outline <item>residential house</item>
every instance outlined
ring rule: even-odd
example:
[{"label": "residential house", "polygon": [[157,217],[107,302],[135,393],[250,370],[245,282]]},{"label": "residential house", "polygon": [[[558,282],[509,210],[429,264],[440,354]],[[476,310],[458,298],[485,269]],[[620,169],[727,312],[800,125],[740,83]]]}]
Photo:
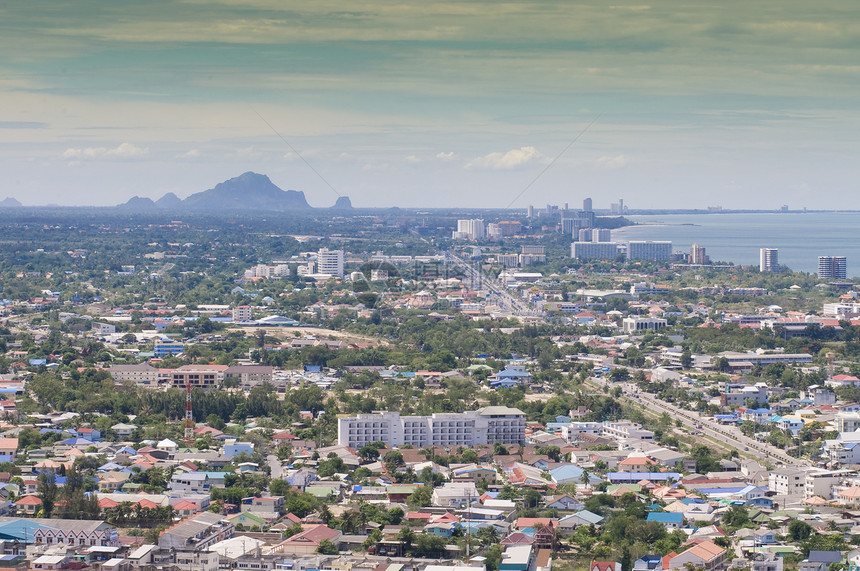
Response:
[{"label": "residential house", "polygon": [[719,568],[726,562],[727,555],[726,550],[713,542],[714,541],[703,541],[678,555],[668,559],[668,569],[673,570],[687,569],[690,565],[694,568],[699,568],[709,571]]}]

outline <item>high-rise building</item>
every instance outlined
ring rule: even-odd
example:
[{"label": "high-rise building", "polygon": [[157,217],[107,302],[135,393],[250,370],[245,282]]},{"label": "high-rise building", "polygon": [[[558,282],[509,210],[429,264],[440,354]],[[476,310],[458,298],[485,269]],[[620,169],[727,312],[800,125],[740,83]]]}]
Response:
[{"label": "high-rise building", "polygon": [[778,254],[778,249],[774,248],[760,248],[760,272],[773,272],[778,271],[779,267]]},{"label": "high-rise building", "polygon": [[672,251],[672,243],[669,241],[629,241],[627,251],[627,259],[632,260],[638,259],[641,260],[662,261],[667,260],[671,257]]},{"label": "high-rise building", "polygon": [[690,257],[690,264],[708,264],[710,261],[709,257],[706,254],[706,248],[697,244],[693,244],[691,248]]},{"label": "high-rise building", "polygon": [[529,205],[527,211],[527,217],[529,218],[533,218],[534,216],[534,207],[533,205]]},{"label": "high-rise building", "polygon": [[818,256],[818,277],[824,279],[845,279],[847,276],[847,260],[845,256]]},{"label": "high-rise building", "polygon": [[601,259],[602,260],[613,260],[617,257],[619,252],[617,243],[611,242],[573,242],[571,245],[571,257],[581,260]]},{"label": "high-rise building", "polygon": [[592,234],[592,242],[611,242],[611,229],[593,229]]},{"label": "high-rise building", "polygon": [[578,241],[583,242],[591,242],[593,235],[593,229],[589,228],[584,228],[579,230],[578,235]]},{"label": "high-rise building", "polygon": [[326,275],[330,275],[335,277],[342,278],[344,274],[344,250],[330,250],[326,248],[322,248],[318,251],[317,268],[318,273]]},{"label": "high-rise building", "polygon": [[589,212],[592,211],[592,199],[590,198],[585,198],[583,201],[583,211]]},{"label": "high-rise building", "polygon": [[486,236],[484,221],[481,219],[468,219],[466,220],[458,220],[458,224],[457,231],[453,232],[452,237],[454,239],[458,239],[477,240],[484,239]]}]

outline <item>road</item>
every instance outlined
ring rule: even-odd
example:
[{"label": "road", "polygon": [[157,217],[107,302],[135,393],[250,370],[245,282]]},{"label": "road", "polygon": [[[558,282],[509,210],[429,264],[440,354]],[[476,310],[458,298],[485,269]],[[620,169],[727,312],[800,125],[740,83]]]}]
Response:
[{"label": "road", "polygon": [[275,454],[269,454],[267,457],[267,462],[271,469],[270,479],[281,479],[283,472],[282,464]]},{"label": "road", "polygon": [[476,283],[480,282],[484,288],[488,290],[495,298],[499,305],[503,309],[519,316],[542,316],[541,312],[535,311],[525,306],[523,302],[510,294],[503,285],[496,280],[488,276],[458,256],[450,252],[446,252],[446,259],[453,262],[465,272],[466,277]]},{"label": "road", "polygon": [[735,426],[726,426],[719,423],[709,417],[703,416],[696,412],[685,410],[641,391],[633,383],[612,383],[602,378],[593,378],[596,384],[609,387],[620,386],[625,396],[630,400],[644,406],[652,411],[661,413],[665,412],[673,420],[679,420],[687,427],[700,430],[704,435],[709,436],[741,451],[750,452],[756,452],[761,455],[762,459],[772,461],[778,465],[783,464],[793,466],[801,466],[808,465],[808,461],[790,456],[783,450],[764,442],[760,442],[746,436]]}]

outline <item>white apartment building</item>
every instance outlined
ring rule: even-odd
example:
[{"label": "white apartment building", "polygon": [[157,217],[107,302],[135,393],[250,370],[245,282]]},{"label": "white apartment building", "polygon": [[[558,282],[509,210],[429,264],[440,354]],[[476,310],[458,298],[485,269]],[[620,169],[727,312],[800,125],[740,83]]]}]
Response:
[{"label": "white apartment building", "polygon": [[338,419],[338,444],[357,449],[372,442],[381,441],[390,446],[401,446],[408,444],[416,448],[431,446],[471,446],[499,442],[504,444],[525,442],[525,413],[517,409],[501,406],[489,406],[478,410],[459,413],[436,413],[429,416],[401,416],[396,412],[379,412]]},{"label": "white apartment building", "polygon": [[479,240],[486,237],[486,231],[484,221],[481,219],[469,219],[467,220],[458,220],[457,230],[452,233],[452,239]]},{"label": "white apartment building", "polygon": [[788,467],[772,471],[769,474],[768,487],[778,495],[801,496],[805,495],[806,485],[806,475],[809,470],[808,468]]},{"label": "white apartment building", "polygon": [[671,257],[672,251],[672,243],[669,241],[629,241],[627,249],[627,259],[632,260],[640,259],[643,260],[660,261],[667,260]]},{"label": "white apartment building", "polygon": [[152,386],[157,385],[159,370],[145,363],[140,364],[122,365],[112,365],[109,369],[109,373],[116,383],[122,384],[127,381],[131,381],[140,386]]},{"label": "white apartment building", "polygon": [[805,498],[810,498],[814,496],[819,496],[828,500],[833,499],[833,487],[838,485],[847,478],[856,476],[858,472],[851,470],[817,470],[806,473],[805,490]]},{"label": "white apartment building", "polygon": [[774,248],[760,248],[760,272],[773,272],[779,270],[778,253],[778,249]]},{"label": "white apartment building", "polygon": [[654,439],[654,432],[649,430],[644,429],[638,424],[629,421],[609,422],[602,422],[602,428],[601,435],[608,436],[618,439],[637,439],[651,441]]},{"label": "white apartment building", "polygon": [[622,329],[624,333],[633,333],[650,330],[655,331],[667,326],[667,320],[660,318],[642,317],[635,316],[631,317],[627,317],[622,320]]},{"label": "white apartment building", "polygon": [[599,422],[572,422],[561,427],[561,435],[567,442],[572,444],[578,441],[581,434],[590,434],[599,436],[602,432],[603,425]]},{"label": "white apartment building", "polygon": [[571,257],[581,260],[590,260],[594,259],[605,260],[613,260],[618,256],[619,250],[617,242],[573,242],[571,245]]},{"label": "white apartment building", "polygon": [[317,264],[317,270],[319,274],[330,275],[335,277],[342,278],[344,274],[344,250],[330,250],[327,248],[322,248],[318,251]]}]

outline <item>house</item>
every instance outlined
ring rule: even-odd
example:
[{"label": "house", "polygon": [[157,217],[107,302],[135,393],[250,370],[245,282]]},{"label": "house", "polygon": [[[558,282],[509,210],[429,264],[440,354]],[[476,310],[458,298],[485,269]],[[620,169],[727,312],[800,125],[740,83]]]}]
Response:
[{"label": "house", "polygon": [[581,525],[591,525],[598,526],[603,523],[603,517],[587,510],[582,510],[580,511],[561,518],[558,523],[559,527],[562,532],[571,532]]},{"label": "house", "polygon": [[546,508],[568,511],[579,510],[583,508],[584,504],[567,494],[562,495],[548,496],[545,501]]},{"label": "house", "polygon": [[105,473],[99,476],[98,480],[99,490],[101,492],[107,492],[107,493],[119,491],[132,474],[129,472],[114,471]]},{"label": "house", "polygon": [[490,377],[490,387],[495,388],[508,388],[519,385],[528,385],[531,379],[530,373],[526,371],[524,366],[509,364],[501,371]]},{"label": "house", "polygon": [[341,535],[340,531],[334,530],[324,525],[318,525],[293,536],[271,548],[273,554],[292,554],[294,555],[315,553],[323,540],[327,540],[337,544]]},{"label": "house", "polygon": [[449,507],[462,508],[473,502],[478,501],[480,494],[477,489],[475,483],[471,481],[459,481],[457,482],[447,482],[442,486],[435,488],[431,497],[432,505],[440,507]]},{"label": "house", "polygon": [[213,483],[209,480],[207,472],[189,472],[187,473],[174,473],[171,478],[168,487],[172,492],[186,492],[198,494],[208,493]]},{"label": "house", "polygon": [[684,516],[680,513],[656,512],[650,512],[645,520],[648,522],[657,522],[662,524],[669,531],[683,527],[683,522]]},{"label": "house", "polygon": [[32,495],[27,495],[14,503],[16,507],[16,512],[20,515],[24,515],[33,516],[41,509],[42,501],[38,496]]},{"label": "house", "polygon": [[622,568],[621,563],[617,562],[603,561],[592,561],[590,566],[589,571],[621,571]]},{"label": "house", "polygon": [[701,568],[706,571],[710,571],[722,566],[725,562],[727,557],[726,551],[721,547],[710,540],[701,542],[680,554],[670,558],[668,562],[668,569],[672,570],[681,569],[685,569],[691,566],[694,568]]},{"label": "house", "polygon": [[0,439],[0,462],[5,462],[14,463],[17,459],[17,451],[19,444],[19,438],[14,438],[4,437]]},{"label": "house", "polygon": [[119,423],[111,426],[111,430],[121,439],[127,438],[131,436],[132,432],[138,428],[138,426],[133,424]]},{"label": "house", "polygon": [[842,562],[842,553],[839,551],[810,551],[808,557],[798,564],[798,571],[828,571],[829,567],[834,563],[838,563]]},{"label": "house", "polygon": [[253,444],[249,442],[238,442],[234,440],[230,441],[227,441],[224,446],[223,451],[224,456],[228,459],[232,459],[240,454],[246,454],[251,455],[254,451]]},{"label": "house", "polygon": [[96,429],[87,427],[82,427],[77,429],[77,432],[80,437],[88,440],[94,443],[101,442],[102,435],[100,431]]}]

